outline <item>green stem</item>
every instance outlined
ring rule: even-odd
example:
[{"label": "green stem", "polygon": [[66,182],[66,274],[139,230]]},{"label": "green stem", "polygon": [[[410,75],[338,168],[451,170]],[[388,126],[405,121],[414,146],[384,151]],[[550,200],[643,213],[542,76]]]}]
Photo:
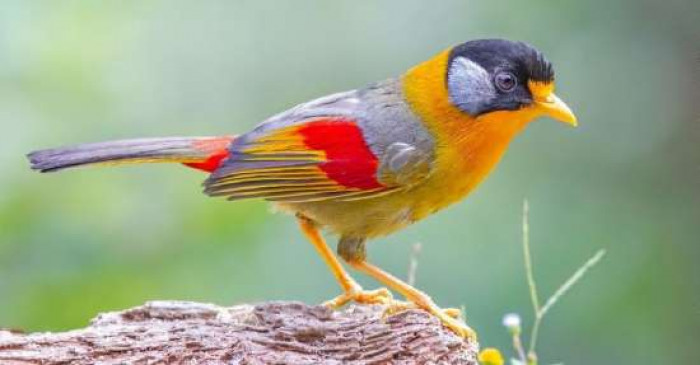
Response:
[{"label": "green stem", "polygon": [[539,333],[539,330],[541,323],[543,317],[538,313],[536,313],[534,323],[531,331],[530,338],[530,342],[528,350],[528,357],[535,357],[535,350],[538,337]]},{"label": "green stem", "polygon": [[513,345],[518,355],[520,361],[524,364],[526,364],[527,359],[519,333],[514,331],[513,336]]},{"label": "green stem", "polygon": [[523,220],[522,224],[523,242],[523,246],[525,266],[526,273],[529,290],[535,316],[540,310],[539,300],[534,275],[530,250],[529,235],[529,205],[527,200],[525,200],[523,206]]}]

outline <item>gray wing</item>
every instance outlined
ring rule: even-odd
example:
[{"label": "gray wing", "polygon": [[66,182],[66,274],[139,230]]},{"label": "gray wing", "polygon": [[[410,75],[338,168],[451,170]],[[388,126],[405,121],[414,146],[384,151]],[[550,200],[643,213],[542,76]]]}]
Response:
[{"label": "gray wing", "polygon": [[[331,95],[300,105],[266,120],[250,132],[238,137],[230,147],[230,156],[219,169],[212,174],[205,184],[207,195],[226,195],[231,199],[259,197],[277,201],[354,200],[382,195],[414,185],[430,174],[433,151],[432,138],[404,101],[400,80],[388,80],[361,89]],[[318,175],[326,161],[324,155],[308,150],[304,143],[284,134],[294,125],[307,123],[317,118],[344,117],[360,129],[364,141],[376,159],[373,171],[375,181],[381,184],[372,188],[346,187],[339,190],[337,182],[330,182],[325,174]],[[343,159],[342,163],[354,165],[353,160]],[[336,134],[333,144],[343,143]]]},{"label": "gray wing", "polygon": [[433,138],[413,112],[403,97],[402,85],[400,79],[389,79],[384,81],[378,82],[361,89],[337,93],[316,99],[296,106],[270,118],[259,125],[252,131],[241,137],[241,142],[245,139],[253,140],[278,128],[285,127],[298,123],[304,123],[310,119],[318,117],[348,117],[356,121],[361,129],[368,146],[379,160],[377,179],[388,186],[397,187],[415,184],[430,174],[434,153],[434,145]]},{"label": "gray wing", "polygon": [[364,117],[359,123],[364,132],[365,138],[370,148],[379,159],[379,164],[377,176],[380,181],[388,186],[405,187],[413,186],[430,175],[434,158],[434,143],[431,134],[425,129],[424,125],[415,115],[403,97],[400,81],[396,80],[387,80],[370,86],[358,92],[360,100],[364,100]]},{"label": "gray wing", "polygon": [[259,124],[251,131],[240,137],[253,140],[279,128],[284,128],[299,123],[304,123],[311,119],[321,117],[351,117],[354,119],[364,114],[364,109],[357,89],[349,91],[337,93],[326,96],[301,104],[271,117]]},{"label": "gray wing", "polygon": [[266,134],[275,129],[286,127],[298,123],[304,123],[313,118],[322,117],[348,117],[356,121],[362,130],[367,143],[377,157],[383,156],[386,149],[394,143],[401,142],[410,145],[423,152],[432,156],[434,144],[431,136],[412,111],[404,99],[400,79],[389,79],[384,81],[375,83],[361,89],[337,93],[319,98],[306,103],[301,104],[267,119],[250,132],[240,137],[246,139],[254,139]]}]

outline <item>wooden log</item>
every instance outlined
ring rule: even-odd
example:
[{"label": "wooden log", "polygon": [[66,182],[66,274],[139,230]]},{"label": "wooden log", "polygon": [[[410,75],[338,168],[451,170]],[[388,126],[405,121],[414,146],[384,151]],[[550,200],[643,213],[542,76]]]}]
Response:
[{"label": "wooden log", "polygon": [[100,314],[86,328],[58,333],[36,333],[28,334],[0,330],[0,364],[16,365],[37,364],[299,364],[458,364],[477,365],[478,343],[460,338],[446,329],[433,317],[421,310],[409,310],[385,317],[383,306],[351,305],[339,311],[293,302],[275,302],[227,307],[192,302],[158,301],[122,311]]}]

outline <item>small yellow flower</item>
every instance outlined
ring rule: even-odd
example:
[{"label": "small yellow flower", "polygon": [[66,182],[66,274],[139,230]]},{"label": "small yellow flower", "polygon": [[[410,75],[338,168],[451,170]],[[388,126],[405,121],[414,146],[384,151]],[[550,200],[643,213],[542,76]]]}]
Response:
[{"label": "small yellow flower", "polygon": [[494,348],[484,348],[479,355],[479,360],[482,365],[503,365],[504,361],[502,356],[499,350]]}]

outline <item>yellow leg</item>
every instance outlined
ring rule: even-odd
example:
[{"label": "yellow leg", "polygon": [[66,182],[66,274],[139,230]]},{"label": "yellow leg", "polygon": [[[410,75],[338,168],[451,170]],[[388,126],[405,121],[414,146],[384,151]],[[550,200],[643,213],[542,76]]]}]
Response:
[{"label": "yellow leg", "polygon": [[365,261],[353,261],[348,263],[358,270],[372,277],[389,288],[401,294],[409,301],[413,303],[418,307],[425,310],[434,315],[447,327],[462,337],[466,337],[476,339],[476,334],[472,329],[462,322],[453,317],[456,313],[452,310],[445,311],[437,306],[429,296],[381,269]]},{"label": "yellow leg", "polygon": [[304,217],[299,216],[298,221],[301,229],[307,238],[314,246],[320,255],[328,266],[343,290],[342,294],[324,303],[327,307],[336,308],[342,306],[351,301],[368,304],[387,304],[392,302],[391,294],[386,288],[382,288],[371,291],[366,291],[350,276],[325,242],[318,229],[312,221]]}]

